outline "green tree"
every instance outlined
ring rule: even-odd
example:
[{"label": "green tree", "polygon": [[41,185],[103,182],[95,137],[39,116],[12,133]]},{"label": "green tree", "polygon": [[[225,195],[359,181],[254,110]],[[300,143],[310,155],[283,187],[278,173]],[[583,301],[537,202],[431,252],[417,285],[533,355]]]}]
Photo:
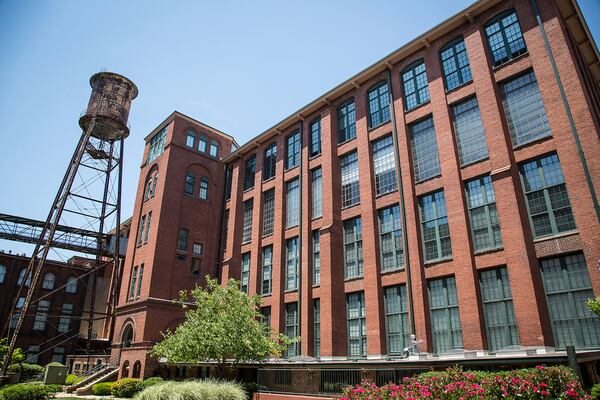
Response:
[{"label": "green tree", "polygon": [[[8,338],[0,338],[0,369],[3,365],[3,362],[5,357],[8,350]],[[25,358],[23,351],[19,348],[15,348],[12,355],[10,364],[21,363]]]},{"label": "green tree", "polygon": [[600,297],[598,297],[594,299],[588,299],[587,304],[589,308],[592,312],[598,316],[600,316]]},{"label": "green tree", "polygon": [[290,338],[281,334],[276,334],[262,323],[262,315],[259,310],[260,300],[259,295],[249,296],[239,289],[239,283],[232,279],[224,286],[219,285],[216,279],[206,276],[206,288],[198,287],[190,291],[181,291],[178,302],[185,311],[185,319],[175,330],[163,333],[163,340],[153,347],[151,354],[158,358],[165,357],[168,362],[181,363],[193,363],[211,361],[217,362],[220,377],[224,377],[227,366],[234,366],[239,363],[259,361],[271,357],[280,357],[286,347],[300,338]]}]

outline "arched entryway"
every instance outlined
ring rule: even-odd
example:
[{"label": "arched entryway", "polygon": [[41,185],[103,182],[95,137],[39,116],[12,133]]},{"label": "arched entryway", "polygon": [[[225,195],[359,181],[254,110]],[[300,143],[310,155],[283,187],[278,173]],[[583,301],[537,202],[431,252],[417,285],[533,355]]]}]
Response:
[{"label": "arched entryway", "polygon": [[134,334],[133,325],[129,322],[123,329],[121,337],[121,347],[126,348],[131,346],[134,340]]},{"label": "arched entryway", "polygon": [[141,370],[141,363],[138,359],[137,361],[135,361],[133,365],[132,378],[140,378]]},{"label": "arched entryway", "polygon": [[129,361],[125,361],[122,365],[121,372],[121,378],[125,378],[129,377],[129,373],[130,365]]}]

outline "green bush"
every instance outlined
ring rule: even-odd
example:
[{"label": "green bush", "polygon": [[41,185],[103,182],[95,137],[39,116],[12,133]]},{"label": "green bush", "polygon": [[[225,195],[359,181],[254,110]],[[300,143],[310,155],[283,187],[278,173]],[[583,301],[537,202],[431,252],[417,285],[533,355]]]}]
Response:
[{"label": "green bush", "polygon": [[74,374],[68,374],[65,380],[65,385],[74,385],[80,382],[86,378],[85,376],[78,376]]},{"label": "green bush", "polygon": [[20,382],[30,381],[38,375],[43,374],[44,368],[36,364],[21,363],[19,364],[13,364],[9,366],[8,371],[13,372],[21,372]]},{"label": "green bush", "polygon": [[203,380],[201,381],[193,381],[173,382],[171,381],[149,387],[136,395],[134,400],[173,400],[177,399],[194,400],[246,400],[246,394],[240,384],[232,382],[209,380]]},{"label": "green bush", "polygon": [[92,388],[92,393],[93,395],[102,396],[111,395],[111,389],[114,382],[101,382],[103,383],[98,383],[93,385]]},{"label": "green bush", "polygon": [[148,387],[153,386],[157,384],[163,383],[165,381],[160,377],[153,377],[143,380],[141,384],[142,390]]},{"label": "green bush", "polygon": [[130,398],[142,390],[142,384],[140,379],[130,378],[123,378],[118,381],[113,383],[111,388],[111,392],[113,396],[123,398]]},{"label": "green bush", "polygon": [[0,399],[5,400],[46,400],[52,397],[54,393],[60,391],[60,385],[44,385],[25,383],[18,384],[4,386],[0,391]]},{"label": "green bush", "polygon": [[594,385],[591,390],[591,396],[593,400],[600,400],[600,383],[599,383],[595,385]]}]

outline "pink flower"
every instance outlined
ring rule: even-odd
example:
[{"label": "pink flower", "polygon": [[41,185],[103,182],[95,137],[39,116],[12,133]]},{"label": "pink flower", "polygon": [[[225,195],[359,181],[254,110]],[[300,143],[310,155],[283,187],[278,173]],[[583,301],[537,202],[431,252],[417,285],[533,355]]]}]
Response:
[{"label": "pink flower", "polygon": [[541,365],[539,365],[535,366],[536,369],[540,369],[541,370],[545,368],[545,367]]}]

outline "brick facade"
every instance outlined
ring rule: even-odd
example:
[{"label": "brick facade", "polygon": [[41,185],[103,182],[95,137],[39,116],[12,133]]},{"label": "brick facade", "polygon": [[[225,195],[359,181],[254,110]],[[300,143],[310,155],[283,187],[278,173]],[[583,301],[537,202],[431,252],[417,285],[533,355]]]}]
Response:
[{"label": "brick facade", "polygon": [[[347,294],[364,291],[366,319],[366,358],[379,359],[389,356],[384,289],[399,284],[408,285],[415,338],[422,340],[421,351],[434,354],[428,283],[437,278],[455,277],[463,351],[487,352],[491,349],[486,328],[479,272],[506,266],[509,278],[520,350],[550,348],[557,345],[540,267],[541,260],[568,254],[583,254],[593,293],[600,294],[600,223],[573,134],[579,137],[597,197],[600,184],[598,104],[599,87],[574,40],[564,13],[566,1],[537,1],[553,61],[529,0],[480,1],[297,112],[228,155],[234,139],[176,112],[148,136],[148,140],[167,125],[168,129],[164,153],[150,164],[142,164],[131,231],[136,233],[141,216],[153,211],[149,242],[136,247],[137,236],[131,234],[117,317],[117,341],[127,320],[134,323],[135,335],[132,347],[124,349],[116,342],[113,350],[121,352],[121,362],[134,362],[134,353],[147,350],[165,328],[175,326],[181,315],[166,301],[201,280],[189,274],[189,256],[184,262],[177,259],[176,245],[179,228],[190,228],[189,246],[196,241],[203,245],[202,275],[241,279],[241,254],[250,253],[249,294],[261,293],[261,249],[273,245],[272,294],[262,297],[263,307],[271,307],[271,326],[278,331],[285,331],[285,304],[299,302],[300,355],[314,356],[314,299],[320,299],[320,360],[346,359],[348,355]],[[551,154],[557,154],[577,228],[566,233],[534,239],[519,167],[524,162]],[[512,143],[500,84],[531,70],[535,76],[552,135],[515,147]],[[483,176],[491,177],[503,247],[483,252],[474,251],[464,181]],[[433,262],[425,261],[418,199],[443,189],[453,257]],[[477,162],[461,167],[451,106],[474,95],[477,99],[489,155]],[[527,51],[494,67],[483,26],[492,18],[508,10],[515,10]],[[407,246],[404,250],[404,269],[382,273],[378,210],[400,204]],[[408,126],[429,116],[433,118],[440,170],[440,175],[417,183]],[[401,190],[376,196],[372,141],[392,134],[394,139],[396,170]],[[454,89],[446,90],[439,51],[453,39],[463,37],[473,79]],[[361,216],[364,276],[345,280],[343,222]],[[430,100],[406,112],[401,73],[417,60],[424,60]],[[374,128],[368,127],[368,90],[381,81],[388,83],[391,96],[393,119]],[[357,151],[360,204],[342,209],[340,156]],[[286,239],[300,238],[299,289],[285,291]],[[338,106],[353,98],[356,115],[356,138],[338,145]],[[286,229],[286,182],[301,178],[300,225]],[[222,160],[185,148],[185,138],[188,127],[218,141]],[[205,201],[184,195],[185,172],[191,169],[210,178],[209,200]],[[323,217],[311,219],[311,169],[322,168]],[[275,195],[274,235],[262,237],[262,208],[264,193],[273,188]],[[285,170],[286,137],[300,129],[302,141],[300,166]],[[127,302],[132,267],[145,263],[140,300]],[[312,284],[312,232],[320,230],[320,285]],[[265,148],[277,143],[276,175],[266,181],[262,177]],[[321,125],[321,155],[310,157],[310,123],[317,118]],[[251,242],[242,243],[244,202],[253,199]],[[255,185],[244,191],[245,161],[255,154],[256,158]],[[147,178],[157,169],[160,177],[154,197],[143,201]],[[223,202],[226,168],[231,170],[231,197]],[[220,230],[223,211],[229,215],[226,231]],[[552,61],[564,87],[564,101]],[[152,375],[150,368],[143,367],[142,376]]]}]

